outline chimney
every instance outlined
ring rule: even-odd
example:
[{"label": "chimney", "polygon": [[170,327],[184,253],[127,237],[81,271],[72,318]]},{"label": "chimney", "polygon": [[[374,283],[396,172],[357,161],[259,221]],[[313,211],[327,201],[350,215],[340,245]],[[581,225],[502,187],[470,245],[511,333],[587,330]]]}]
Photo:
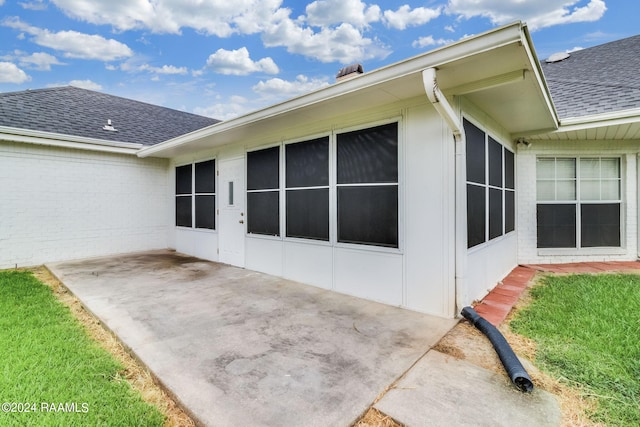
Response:
[{"label": "chimney", "polygon": [[336,81],[338,82],[360,76],[364,72],[363,68],[361,64],[353,64],[340,69],[336,76]]}]

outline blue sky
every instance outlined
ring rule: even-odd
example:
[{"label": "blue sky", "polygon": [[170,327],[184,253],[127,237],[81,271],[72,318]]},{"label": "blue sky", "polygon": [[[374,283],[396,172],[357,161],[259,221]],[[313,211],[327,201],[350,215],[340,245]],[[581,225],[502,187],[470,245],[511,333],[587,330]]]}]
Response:
[{"label": "blue sky", "polygon": [[330,84],[341,67],[356,62],[362,63],[366,72],[516,20],[527,22],[540,60],[554,53],[588,47],[638,34],[637,18],[640,14],[640,2],[633,0],[389,0],[381,1],[341,0],[291,1],[287,0],[0,0],[0,93],[70,84],[221,119],[227,119]]}]

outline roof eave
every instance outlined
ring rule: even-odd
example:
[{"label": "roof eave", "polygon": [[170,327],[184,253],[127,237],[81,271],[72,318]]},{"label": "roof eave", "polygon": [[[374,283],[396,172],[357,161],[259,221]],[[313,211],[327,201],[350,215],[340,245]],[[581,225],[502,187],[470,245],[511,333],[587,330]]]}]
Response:
[{"label": "roof eave", "polygon": [[[338,82],[310,93],[225,121],[207,127],[140,150],[137,156],[144,157],[150,156],[171,157],[172,152],[194,141],[270,119],[306,107],[325,102],[396,79],[419,72],[427,68],[436,67],[503,46],[523,41],[522,30],[527,27],[519,21],[482,34],[464,39],[457,42],[364,74],[356,78]],[[545,98],[551,115],[555,118],[555,111],[540,71],[536,69],[536,77],[545,94]],[[525,32],[526,45],[532,43]],[[531,58],[535,60],[535,55],[528,49]]]},{"label": "roof eave", "polygon": [[136,143],[118,142],[78,136],[61,134],[50,132],[25,129],[4,126],[0,126],[0,140],[57,147],[78,149],[103,152],[135,155],[143,146],[143,144]]}]

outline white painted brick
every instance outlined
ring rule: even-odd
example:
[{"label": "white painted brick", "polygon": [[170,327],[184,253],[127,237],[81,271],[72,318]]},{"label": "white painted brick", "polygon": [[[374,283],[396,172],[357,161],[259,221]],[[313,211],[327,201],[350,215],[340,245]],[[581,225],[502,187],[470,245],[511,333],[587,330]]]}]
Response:
[{"label": "white painted brick", "polygon": [[102,153],[34,145],[0,142],[0,268],[41,264],[47,262],[143,250],[166,248],[171,218],[172,201],[167,188],[168,161],[161,159],[140,159],[134,156]]},{"label": "white painted brick", "polygon": [[[631,143],[617,142],[573,142],[533,142],[532,147],[519,149],[516,156],[517,190],[517,198],[518,262],[522,264],[529,263],[554,263],[598,261],[635,260],[638,255],[637,223],[638,219],[637,156],[637,148]],[[558,255],[540,255],[537,248],[536,225],[536,158],[538,156],[587,156],[620,155],[623,168],[623,207],[624,211],[623,248],[622,254],[619,250],[603,254],[590,253]]]}]

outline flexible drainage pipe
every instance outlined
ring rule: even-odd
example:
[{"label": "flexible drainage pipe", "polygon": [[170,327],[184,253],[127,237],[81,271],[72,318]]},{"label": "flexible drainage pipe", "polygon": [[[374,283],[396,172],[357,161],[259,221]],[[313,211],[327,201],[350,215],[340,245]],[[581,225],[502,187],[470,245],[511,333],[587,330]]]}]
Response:
[{"label": "flexible drainage pipe", "polygon": [[461,313],[463,317],[472,322],[474,326],[482,332],[489,339],[498,355],[513,384],[523,392],[531,392],[533,389],[533,384],[528,374],[504,337],[498,329],[481,316],[472,307],[464,307]]}]

